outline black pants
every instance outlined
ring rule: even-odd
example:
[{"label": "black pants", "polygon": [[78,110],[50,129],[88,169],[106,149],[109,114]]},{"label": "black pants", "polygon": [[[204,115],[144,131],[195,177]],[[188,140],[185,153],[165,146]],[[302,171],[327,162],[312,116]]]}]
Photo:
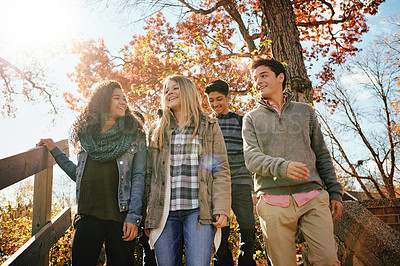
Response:
[{"label": "black pants", "polygon": [[123,223],[109,220],[102,220],[88,215],[84,215],[76,222],[74,235],[72,243],[72,265],[77,266],[96,266],[100,252],[104,242],[105,242],[105,247],[107,262],[107,266],[123,266],[134,265],[134,259],[135,241],[131,241],[127,242],[122,240],[123,232]]},{"label": "black pants", "polygon": [[[255,266],[256,264],[253,258],[255,239],[255,225],[251,189],[251,185],[232,184],[231,197],[232,195],[232,209],[236,217],[238,224],[240,236],[240,242],[239,253],[237,261],[237,265],[242,266]],[[231,251],[229,249],[229,243],[228,239],[230,234],[230,226],[222,228],[222,237],[220,246],[213,259],[214,263],[214,266],[229,266],[233,265],[233,259]]]},{"label": "black pants", "polygon": [[146,232],[142,232],[142,234],[139,238],[139,243],[142,245],[143,249],[143,265],[146,266],[157,266],[155,255],[155,251],[150,248],[148,241],[149,239],[145,233]]}]

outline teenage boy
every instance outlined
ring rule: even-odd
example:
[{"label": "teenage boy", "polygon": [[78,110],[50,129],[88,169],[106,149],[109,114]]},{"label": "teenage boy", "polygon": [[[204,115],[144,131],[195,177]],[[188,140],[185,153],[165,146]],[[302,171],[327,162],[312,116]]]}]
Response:
[{"label": "teenage boy", "polygon": [[321,130],[313,109],[309,104],[294,102],[291,94],[283,91],[286,79],[285,67],[279,62],[273,59],[261,56],[253,59],[250,66],[251,73],[256,88],[261,98],[255,109],[245,115],[243,122],[244,154],[247,168],[252,172],[256,173],[254,187],[259,199],[256,209],[260,219],[260,223],[268,254],[273,264],[279,266],[285,266],[296,265],[296,258],[295,235],[297,227],[301,230],[309,247],[309,260],[312,265],[339,265],[336,253],[336,246],[333,233],[333,220],[340,218],[342,211],[342,185],[338,183],[329,152],[325,144]]},{"label": "teenage boy", "polygon": [[[225,141],[231,173],[231,193],[232,203],[231,207],[236,217],[239,226],[240,240],[240,250],[237,262],[238,266],[257,265],[253,259],[255,236],[255,224],[253,211],[252,194],[252,178],[250,173],[245,166],[243,151],[243,142],[241,133],[243,116],[229,111],[229,94],[228,96],[229,86],[224,80],[215,80],[206,86],[205,92],[208,96],[209,103],[217,118]],[[220,265],[227,266],[234,265],[232,254],[229,248],[228,238],[230,233],[230,226],[227,226],[222,229],[222,235],[221,244],[213,260],[215,266]]]}]

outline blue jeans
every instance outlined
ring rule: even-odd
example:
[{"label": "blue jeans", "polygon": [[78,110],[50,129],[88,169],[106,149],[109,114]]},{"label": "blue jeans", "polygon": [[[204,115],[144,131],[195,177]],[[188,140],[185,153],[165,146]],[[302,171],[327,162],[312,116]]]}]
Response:
[{"label": "blue jeans", "polygon": [[[231,184],[232,209],[237,219],[240,236],[240,244],[237,262],[237,266],[255,266],[256,264],[253,258],[255,239],[255,224],[251,190],[251,186],[242,184]],[[234,266],[232,254],[229,248],[229,243],[228,239],[230,234],[230,226],[222,228],[222,235],[221,244],[217,252],[214,256],[214,266]]]},{"label": "blue jeans", "polygon": [[163,231],[155,244],[155,253],[157,262],[159,266],[173,266],[182,265],[183,243],[185,246],[185,264],[188,266],[209,266],[211,258],[213,241],[213,225],[209,224],[207,225],[199,224],[198,218],[199,214],[199,209],[186,210],[170,211]]}]

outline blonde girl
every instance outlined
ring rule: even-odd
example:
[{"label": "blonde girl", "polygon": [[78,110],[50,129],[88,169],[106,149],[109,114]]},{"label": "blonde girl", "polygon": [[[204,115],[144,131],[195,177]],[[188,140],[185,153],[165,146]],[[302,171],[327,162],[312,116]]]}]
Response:
[{"label": "blonde girl", "polygon": [[159,121],[151,126],[149,134],[148,167],[148,176],[146,180],[146,203],[147,207],[145,223],[145,228],[150,229],[150,246],[155,248],[155,252],[158,265],[165,266],[173,266],[182,264],[183,246],[185,247],[185,263],[189,266],[209,266],[212,252],[214,229],[226,226],[230,211],[230,176],[226,150],[223,137],[217,120],[210,117],[202,111],[199,95],[192,81],[183,76],[174,75],[166,78],[163,85],[162,108]]}]

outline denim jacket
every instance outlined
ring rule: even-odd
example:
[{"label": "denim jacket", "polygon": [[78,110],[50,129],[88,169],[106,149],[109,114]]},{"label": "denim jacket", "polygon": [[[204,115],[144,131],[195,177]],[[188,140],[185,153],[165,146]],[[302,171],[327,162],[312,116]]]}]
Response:
[{"label": "denim jacket", "polygon": [[[118,201],[120,212],[128,211],[127,215],[124,222],[132,223],[139,226],[141,222],[142,217],[141,213],[142,209],[142,202],[144,187],[144,179],[146,171],[147,151],[145,134],[139,134],[138,139],[134,140],[126,152],[116,159],[119,174],[118,197]],[[75,165],[58,147],[54,147],[50,152],[59,166],[72,180],[76,182],[76,200],[78,203],[81,182],[88,154],[83,151],[78,154],[78,165]]]}]

